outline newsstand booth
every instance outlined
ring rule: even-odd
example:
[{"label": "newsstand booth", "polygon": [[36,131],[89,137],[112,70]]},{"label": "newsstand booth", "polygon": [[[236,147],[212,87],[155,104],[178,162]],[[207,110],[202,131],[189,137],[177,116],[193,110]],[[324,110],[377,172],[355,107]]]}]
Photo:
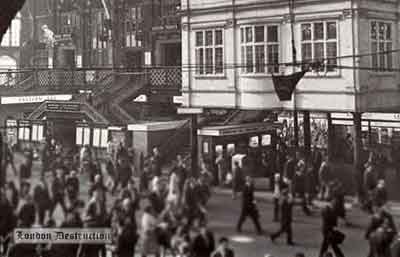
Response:
[{"label": "newsstand booth", "polygon": [[261,171],[255,169],[261,162],[261,155],[263,151],[274,149],[277,142],[277,130],[282,128],[282,124],[274,122],[263,122],[259,123],[252,123],[235,125],[219,126],[204,127],[198,130],[199,150],[200,157],[207,163],[211,164],[215,173],[217,169],[215,163],[216,157],[222,153],[228,158],[228,167],[231,171],[232,157],[237,154],[246,155],[241,162],[242,167],[247,174],[258,177],[263,175]]}]

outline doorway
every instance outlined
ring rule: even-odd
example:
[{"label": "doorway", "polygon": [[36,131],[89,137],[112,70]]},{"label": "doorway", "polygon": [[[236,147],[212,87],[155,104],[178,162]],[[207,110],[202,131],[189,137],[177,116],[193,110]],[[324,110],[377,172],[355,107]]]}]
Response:
[{"label": "doorway", "polygon": [[180,66],[181,64],[181,44],[175,43],[166,43],[164,44],[163,45],[163,57],[164,55],[163,61],[163,65],[166,66]]},{"label": "doorway", "polygon": [[55,119],[48,122],[48,129],[51,136],[58,142],[62,144],[64,148],[70,149],[74,148],[76,141],[76,125],[74,121],[70,119]]}]

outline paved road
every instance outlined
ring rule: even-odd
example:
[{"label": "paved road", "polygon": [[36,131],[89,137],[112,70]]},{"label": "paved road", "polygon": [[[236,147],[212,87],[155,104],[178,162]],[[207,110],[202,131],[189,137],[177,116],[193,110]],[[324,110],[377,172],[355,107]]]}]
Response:
[{"label": "paved road", "polygon": [[[293,224],[295,246],[286,246],[284,237],[277,240],[273,245],[266,236],[256,236],[254,227],[250,220],[245,223],[241,234],[237,234],[235,231],[236,224],[239,212],[240,200],[233,200],[227,190],[222,190],[216,189],[208,205],[210,228],[215,231],[217,237],[222,235],[230,237],[237,256],[242,257],[262,257],[269,254],[275,257],[289,257],[294,256],[296,252],[304,252],[307,257],[317,257],[320,243],[322,238],[320,230],[321,222],[319,212],[319,208],[315,208],[313,217],[306,217],[299,206],[294,209],[294,226]],[[347,237],[342,247],[346,257],[359,257],[366,256],[368,249],[367,243],[363,238],[364,230],[368,221],[368,216],[350,204],[347,203],[349,220],[354,224],[350,227],[341,226],[341,229],[346,233]],[[263,228],[269,233],[278,229],[279,225],[272,222],[272,206],[269,195],[265,193],[258,193],[257,196]],[[35,184],[38,178],[40,163],[35,162],[34,167],[32,183]],[[393,210],[396,214],[396,221],[400,220],[400,205],[396,203],[391,204]],[[87,182],[83,179],[82,186],[82,199],[87,200]],[[55,214],[57,221],[60,221],[62,216],[59,209]],[[9,177],[12,177],[12,171],[8,170]],[[20,155],[15,158],[20,161]]]}]

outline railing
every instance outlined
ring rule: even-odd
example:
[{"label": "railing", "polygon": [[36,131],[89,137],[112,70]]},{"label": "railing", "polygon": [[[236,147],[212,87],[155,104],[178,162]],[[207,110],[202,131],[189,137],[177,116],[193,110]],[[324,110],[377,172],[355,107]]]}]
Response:
[{"label": "railing", "polygon": [[5,89],[10,92],[8,89],[21,90],[27,91],[34,90],[64,91],[70,89],[90,89],[94,91],[96,95],[113,92],[117,91],[127,84],[124,82],[118,83],[118,78],[124,80],[130,80],[131,83],[137,83],[138,77],[141,80],[146,80],[145,84],[152,88],[163,89],[170,89],[174,90],[180,88],[182,83],[182,72],[180,67],[174,67],[148,66],[150,67],[141,68],[134,72],[124,69],[99,68],[87,69],[41,69],[19,70],[0,71],[0,90]]},{"label": "railing", "polygon": [[103,70],[91,69],[65,70],[51,69],[46,70],[39,70],[35,72],[35,84],[40,87],[57,87],[55,88],[61,87],[84,86],[93,86],[98,85],[105,80],[109,79],[112,73],[112,69]]},{"label": "railing", "polygon": [[148,69],[150,84],[153,87],[169,87],[180,88],[182,84],[182,72],[180,67],[152,67]]},{"label": "railing", "polygon": [[32,70],[10,70],[6,71],[0,71],[0,87],[3,88],[20,88],[25,86],[26,84],[31,82],[33,78],[33,74],[34,74]]}]

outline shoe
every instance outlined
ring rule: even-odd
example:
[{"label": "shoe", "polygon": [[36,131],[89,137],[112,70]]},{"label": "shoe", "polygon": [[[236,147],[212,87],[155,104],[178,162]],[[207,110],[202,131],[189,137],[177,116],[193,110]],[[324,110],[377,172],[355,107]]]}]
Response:
[{"label": "shoe", "polygon": [[237,227],[236,232],[239,234],[243,233],[242,232],[242,230],[238,228]]},{"label": "shoe", "polygon": [[292,241],[288,242],[287,241],[287,245],[291,246],[295,246],[295,243]]},{"label": "shoe", "polygon": [[275,236],[274,238],[271,234],[269,237],[272,243],[275,243]]}]

